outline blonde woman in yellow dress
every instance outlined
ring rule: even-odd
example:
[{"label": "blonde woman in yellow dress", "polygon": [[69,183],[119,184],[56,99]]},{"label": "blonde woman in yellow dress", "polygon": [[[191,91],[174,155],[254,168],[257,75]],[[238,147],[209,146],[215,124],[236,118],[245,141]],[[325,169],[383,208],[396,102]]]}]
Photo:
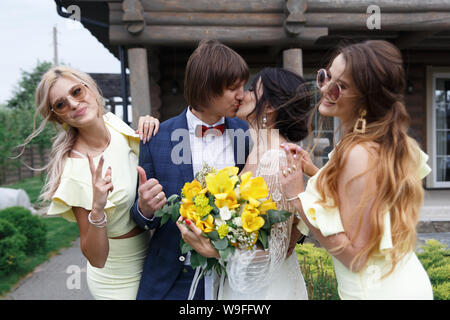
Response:
[{"label": "blonde woman in yellow dress", "polygon": [[[63,66],[58,66],[49,70],[42,78],[36,92],[36,100],[37,110],[44,119],[40,127],[26,140],[25,144],[38,135],[49,121],[60,129],[54,141],[47,170],[48,176],[40,198],[51,203],[47,215],[59,215],[78,224],[80,232],[81,253],[87,258],[87,280],[89,289],[94,299],[135,299],[148,246],[150,235],[138,228],[130,217],[129,211],[135,200],[139,143],[139,136],[119,118],[111,113],[104,114],[104,101],[93,79],[85,73]],[[159,124],[158,120],[148,116],[140,118],[139,130],[146,142],[151,133],[158,130]]]},{"label": "blonde woman in yellow dress", "polygon": [[[416,227],[423,198],[422,179],[431,171],[426,163],[428,156],[422,152],[415,141],[407,135],[409,119],[404,103],[405,77],[401,55],[398,49],[386,41],[367,41],[340,49],[327,68],[318,71],[317,82],[323,96],[317,108],[322,116],[338,117],[342,122],[343,136],[329,155],[329,161],[321,170],[317,170],[297,146],[285,145],[289,165],[281,169],[279,174],[286,197],[293,203],[302,218],[298,227],[303,234],[310,232],[332,256],[340,299],[432,299],[433,295],[429,277],[415,254],[416,240]],[[311,177],[303,191],[302,169]]]}]

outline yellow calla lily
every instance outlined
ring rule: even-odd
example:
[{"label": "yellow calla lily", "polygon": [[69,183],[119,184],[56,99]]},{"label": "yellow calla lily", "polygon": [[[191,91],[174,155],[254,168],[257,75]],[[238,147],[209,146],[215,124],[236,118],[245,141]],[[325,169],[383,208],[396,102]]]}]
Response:
[{"label": "yellow calla lily", "polygon": [[215,174],[208,174],[205,178],[206,185],[209,192],[214,195],[221,194],[228,194],[234,192],[234,188],[235,182],[229,176],[227,170],[222,170]]},{"label": "yellow calla lily", "polygon": [[211,232],[215,230],[214,221],[214,220],[213,216],[209,214],[205,220],[199,219],[195,222],[196,226],[200,229],[205,233],[207,233]]},{"label": "yellow calla lily", "polygon": [[276,202],[272,201],[271,196],[270,198],[262,202],[260,206],[258,208],[261,213],[262,214],[266,214],[267,211],[272,209],[273,210],[277,210]]},{"label": "yellow calla lily", "polygon": [[257,214],[253,213],[250,211],[244,211],[241,216],[242,224],[243,229],[247,232],[255,232],[257,231],[264,226],[265,222],[265,220]]},{"label": "yellow calla lily", "polygon": [[192,203],[182,203],[180,207],[180,215],[186,219],[188,219],[194,222],[195,223],[197,219],[198,221],[198,217],[196,214],[196,208],[194,204]]},{"label": "yellow calla lily", "polygon": [[187,198],[188,200],[192,200],[194,196],[195,196],[202,192],[202,187],[200,183],[200,182],[195,179],[190,183],[186,182],[184,186],[182,189],[182,193],[186,199]]},{"label": "yellow calla lily", "polygon": [[251,178],[251,172],[249,176],[246,173],[241,176],[241,183],[239,189],[240,194],[243,199],[248,200],[252,199],[253,200],[266,198],[268,195],[268,188],[266,183],[262,177]]}]

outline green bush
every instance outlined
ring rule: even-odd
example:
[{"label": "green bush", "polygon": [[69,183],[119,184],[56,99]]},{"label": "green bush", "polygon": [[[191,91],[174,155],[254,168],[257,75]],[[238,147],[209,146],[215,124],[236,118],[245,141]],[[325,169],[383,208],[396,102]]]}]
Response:
[{"label": "green bush", "polygon": [[32,215],[31,212],[23,207],[11,207],[0,210],[0,218],[8,221],[16,227],[20,234],[22,234],[26,238],[26,242],[25,253],[29,254],[33,254],[40,251],[44,250],[46,245],[46,226],[43,222],[41,217]]},{"label": "green bush", "polygon": [[337,290],[337,282],[335,277],[333,264],[330,256],[325,249],[316,247],[310,243],[304,243],[306,244],[296,246],[296,250],[299,263],[308,291],[308,296],[310,300],[338,300],[339,298]]},{"label": "green bush", "polygon": [[25,259],[26,238],[13,226],[13,224],[6,220],[0,218],[0,275],[4,275],[9,273],[15,270],[22,264]]},{"label": "green bush", "polygon": [[[316,248],[313,244],[307,243],[305,245],[296,245],[296,250],[301,270],[307,286],[309,299],[316,300],[322,300],[339,299],[337,292],[337,283],[335,277],[332,261],[330,255],[322,248]],[[450,253],[447,246],[435,240],[428,240],[424,246],[421,246],[423,252],[418,252],[417,255],[425,269],[429,277],[433,287],[434,300],[450,300]]]},{"label": "green bush", "polygon": [[423,251],[417,254],[419,259],[427,272],[433,287],[434,299],[437,300],[450,300],[450,253],[447,246],[433,239],[426,241],[425,245],[421,246]]}]

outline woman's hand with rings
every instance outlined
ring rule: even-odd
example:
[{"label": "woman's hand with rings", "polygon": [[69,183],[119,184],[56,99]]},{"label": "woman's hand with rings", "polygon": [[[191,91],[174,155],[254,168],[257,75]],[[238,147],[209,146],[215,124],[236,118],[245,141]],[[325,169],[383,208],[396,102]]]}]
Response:
[{"label": "woman's hand with rings", "polygon": [[138,128],[136,131],[137,134],[139,134],[140,138],[143,142],[143,144],[144,144],[150,140],[152,136],[156,135],[159,129],[159,124],[160,124],[158,119],[147,115],[148,116],[143,116],[139,118],[138,124]]},{"label": "woman's hand with rings", "polygon": [[212,244],[209,238],[205,237],[200,229],[193,223],[191,221],[180,216],[176,224],[180,231],[182,237],[184,241],[188,244],[197,252],[203,256],[209,258],[220,258],[219,254]]},{"label": "woman's hand with rings", "polygon": [[303,182],[302,159],[299,155],[295,150],[298,150],[298,146],[293,144],[286,144],[288,143],[280,145],[284,150],[286,154],[287,160],[287,165],[280,168],[279,176],[280,182],[283,188],[285,197],[289,199],[295,198],[299,193],[303,192]]}]

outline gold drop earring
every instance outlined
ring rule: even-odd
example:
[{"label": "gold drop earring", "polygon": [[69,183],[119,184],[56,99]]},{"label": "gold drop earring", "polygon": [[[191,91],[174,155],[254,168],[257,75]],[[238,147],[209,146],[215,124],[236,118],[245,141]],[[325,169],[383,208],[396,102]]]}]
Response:
[{"label": "gold drop earring", "polygon": [[365,116],[367,115],[367,111],[363,109],[362,108],[359,112],[360,117],[357,120],[354,126],[353,132],[364,134],[366,130],[366,121]]}]

